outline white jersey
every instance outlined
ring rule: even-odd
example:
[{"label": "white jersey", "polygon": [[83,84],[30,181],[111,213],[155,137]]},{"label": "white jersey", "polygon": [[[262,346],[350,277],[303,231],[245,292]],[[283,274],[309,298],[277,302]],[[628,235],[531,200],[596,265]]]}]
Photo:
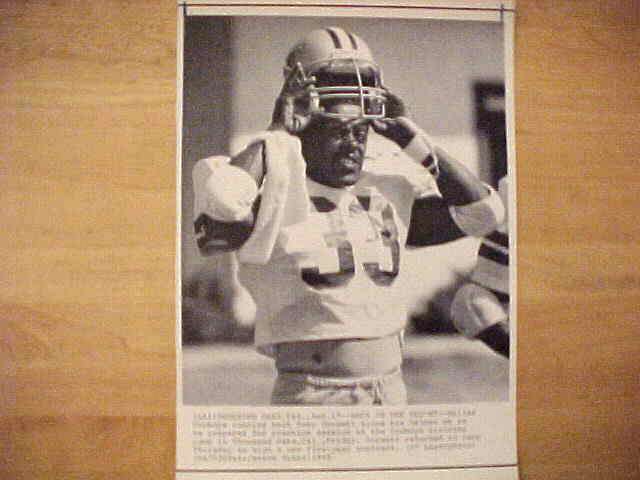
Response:
[{"label": "white jersey", "polygon": [[311,210],[305,221],[281,228],[269,261],[264,265],[240,264],[240,280],[250,291],[257,305],[255,343],[260,352],[271,355],[274,343],[351,338],[377,338],[401,331],[407,322],[406,293],[396,280],[402,271],[402,259],[413,202],[419,184],[429,185],[428,181],[411,182],[405,175],[379,175],[365,171],[357,184],[347,189],[333,189],[307,179],[307,191],[310,198]]}]

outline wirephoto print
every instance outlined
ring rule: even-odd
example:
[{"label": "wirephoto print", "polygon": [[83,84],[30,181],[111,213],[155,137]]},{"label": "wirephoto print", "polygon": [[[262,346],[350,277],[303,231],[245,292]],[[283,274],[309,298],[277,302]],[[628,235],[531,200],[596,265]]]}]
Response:
[{"label": "wirephoto print", "polygon": [[460,3],[342,6],[213,5],[196,3],[179,4],[178,199],[178,399],[177,478],[286,478],[306,472],[387,472],[388,478],[479,478],[517,478],[515,446],[515,255],[515,220],[512,79],[513,4],[490,2],[468,9]]}]

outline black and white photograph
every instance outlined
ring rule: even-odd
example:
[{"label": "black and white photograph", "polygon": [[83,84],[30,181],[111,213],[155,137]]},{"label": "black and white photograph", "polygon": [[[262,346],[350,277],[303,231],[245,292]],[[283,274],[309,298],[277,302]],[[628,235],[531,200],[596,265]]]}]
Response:
[{"label": "black and white photograph", "polygon": [[[510,259],[515,200],[509,189],[514,167],[507,141],[509,32],[504,25],[505,6],[456,16],[456,9],[365,12],[347,8],[319,11],[258,8],[245,10],[183,5],[179,149],[180,162],[178,336],[178,408],[193,407],[202,420],[223,419],[214,412],[289,412],[291,407],[339,407],[339,411],[360,412],[366,420],[389,408],[398,413],[418,405],[428,409],[437,426],[442,404],[460,425],[466,425],[473,404],[495,404],[514,412],[514,271]],[[195,462],[224,464],[226,459],[204,445],[191,453]],[[466,441],[463,428],[450,448],[475,449],[478,439]],[[323,456],[308,454],[290,465],[322,464]],[[227,434],[198,431],[193,422],[188,431],[197,438]],[[387,420],[385,435],[398,439],[402,429],[391,431]],[[417,425],[414,417],[401,417],[402,425]],[[433,435],[435,445],[448,440]],[[244,419],[260,424],[261,416]],[[248,436],[260,435],[253,426]]]}]

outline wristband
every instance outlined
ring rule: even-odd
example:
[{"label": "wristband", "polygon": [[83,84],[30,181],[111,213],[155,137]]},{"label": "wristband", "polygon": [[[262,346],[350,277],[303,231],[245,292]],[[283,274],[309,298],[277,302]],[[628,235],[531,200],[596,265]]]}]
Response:
[{"label": "wristband", "polygon": [[439,170],[438,159],[435,153],[435,150],[424,135],[417,134],[413,138],[403,150],[411,159],[425,167],[434,178],[437,178],[439,174]]}]

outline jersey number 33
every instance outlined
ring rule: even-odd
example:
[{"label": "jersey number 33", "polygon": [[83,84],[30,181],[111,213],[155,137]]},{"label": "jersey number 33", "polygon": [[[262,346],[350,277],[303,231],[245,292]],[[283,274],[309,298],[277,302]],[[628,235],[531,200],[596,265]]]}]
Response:
[{"label": "jersey number 33", "polygon": [[[381,197],[362,196],[353,201],[347,208],[338,209],[334,203],[323,197],[310,197],[315,208],[309,221],[297,226],[296,231],[289,231],[290,246],[300,245],[290,251],[296,258],[302,279],[305,283],[314,288],[319,289],[343,286],[350,282],[358,272],[364,272],[376,286],[386,286],[391,285],[399,273],[400,263],[400,250],[398,229],[393,208]],[[363,269],[356,268],[358,263]]]}]

